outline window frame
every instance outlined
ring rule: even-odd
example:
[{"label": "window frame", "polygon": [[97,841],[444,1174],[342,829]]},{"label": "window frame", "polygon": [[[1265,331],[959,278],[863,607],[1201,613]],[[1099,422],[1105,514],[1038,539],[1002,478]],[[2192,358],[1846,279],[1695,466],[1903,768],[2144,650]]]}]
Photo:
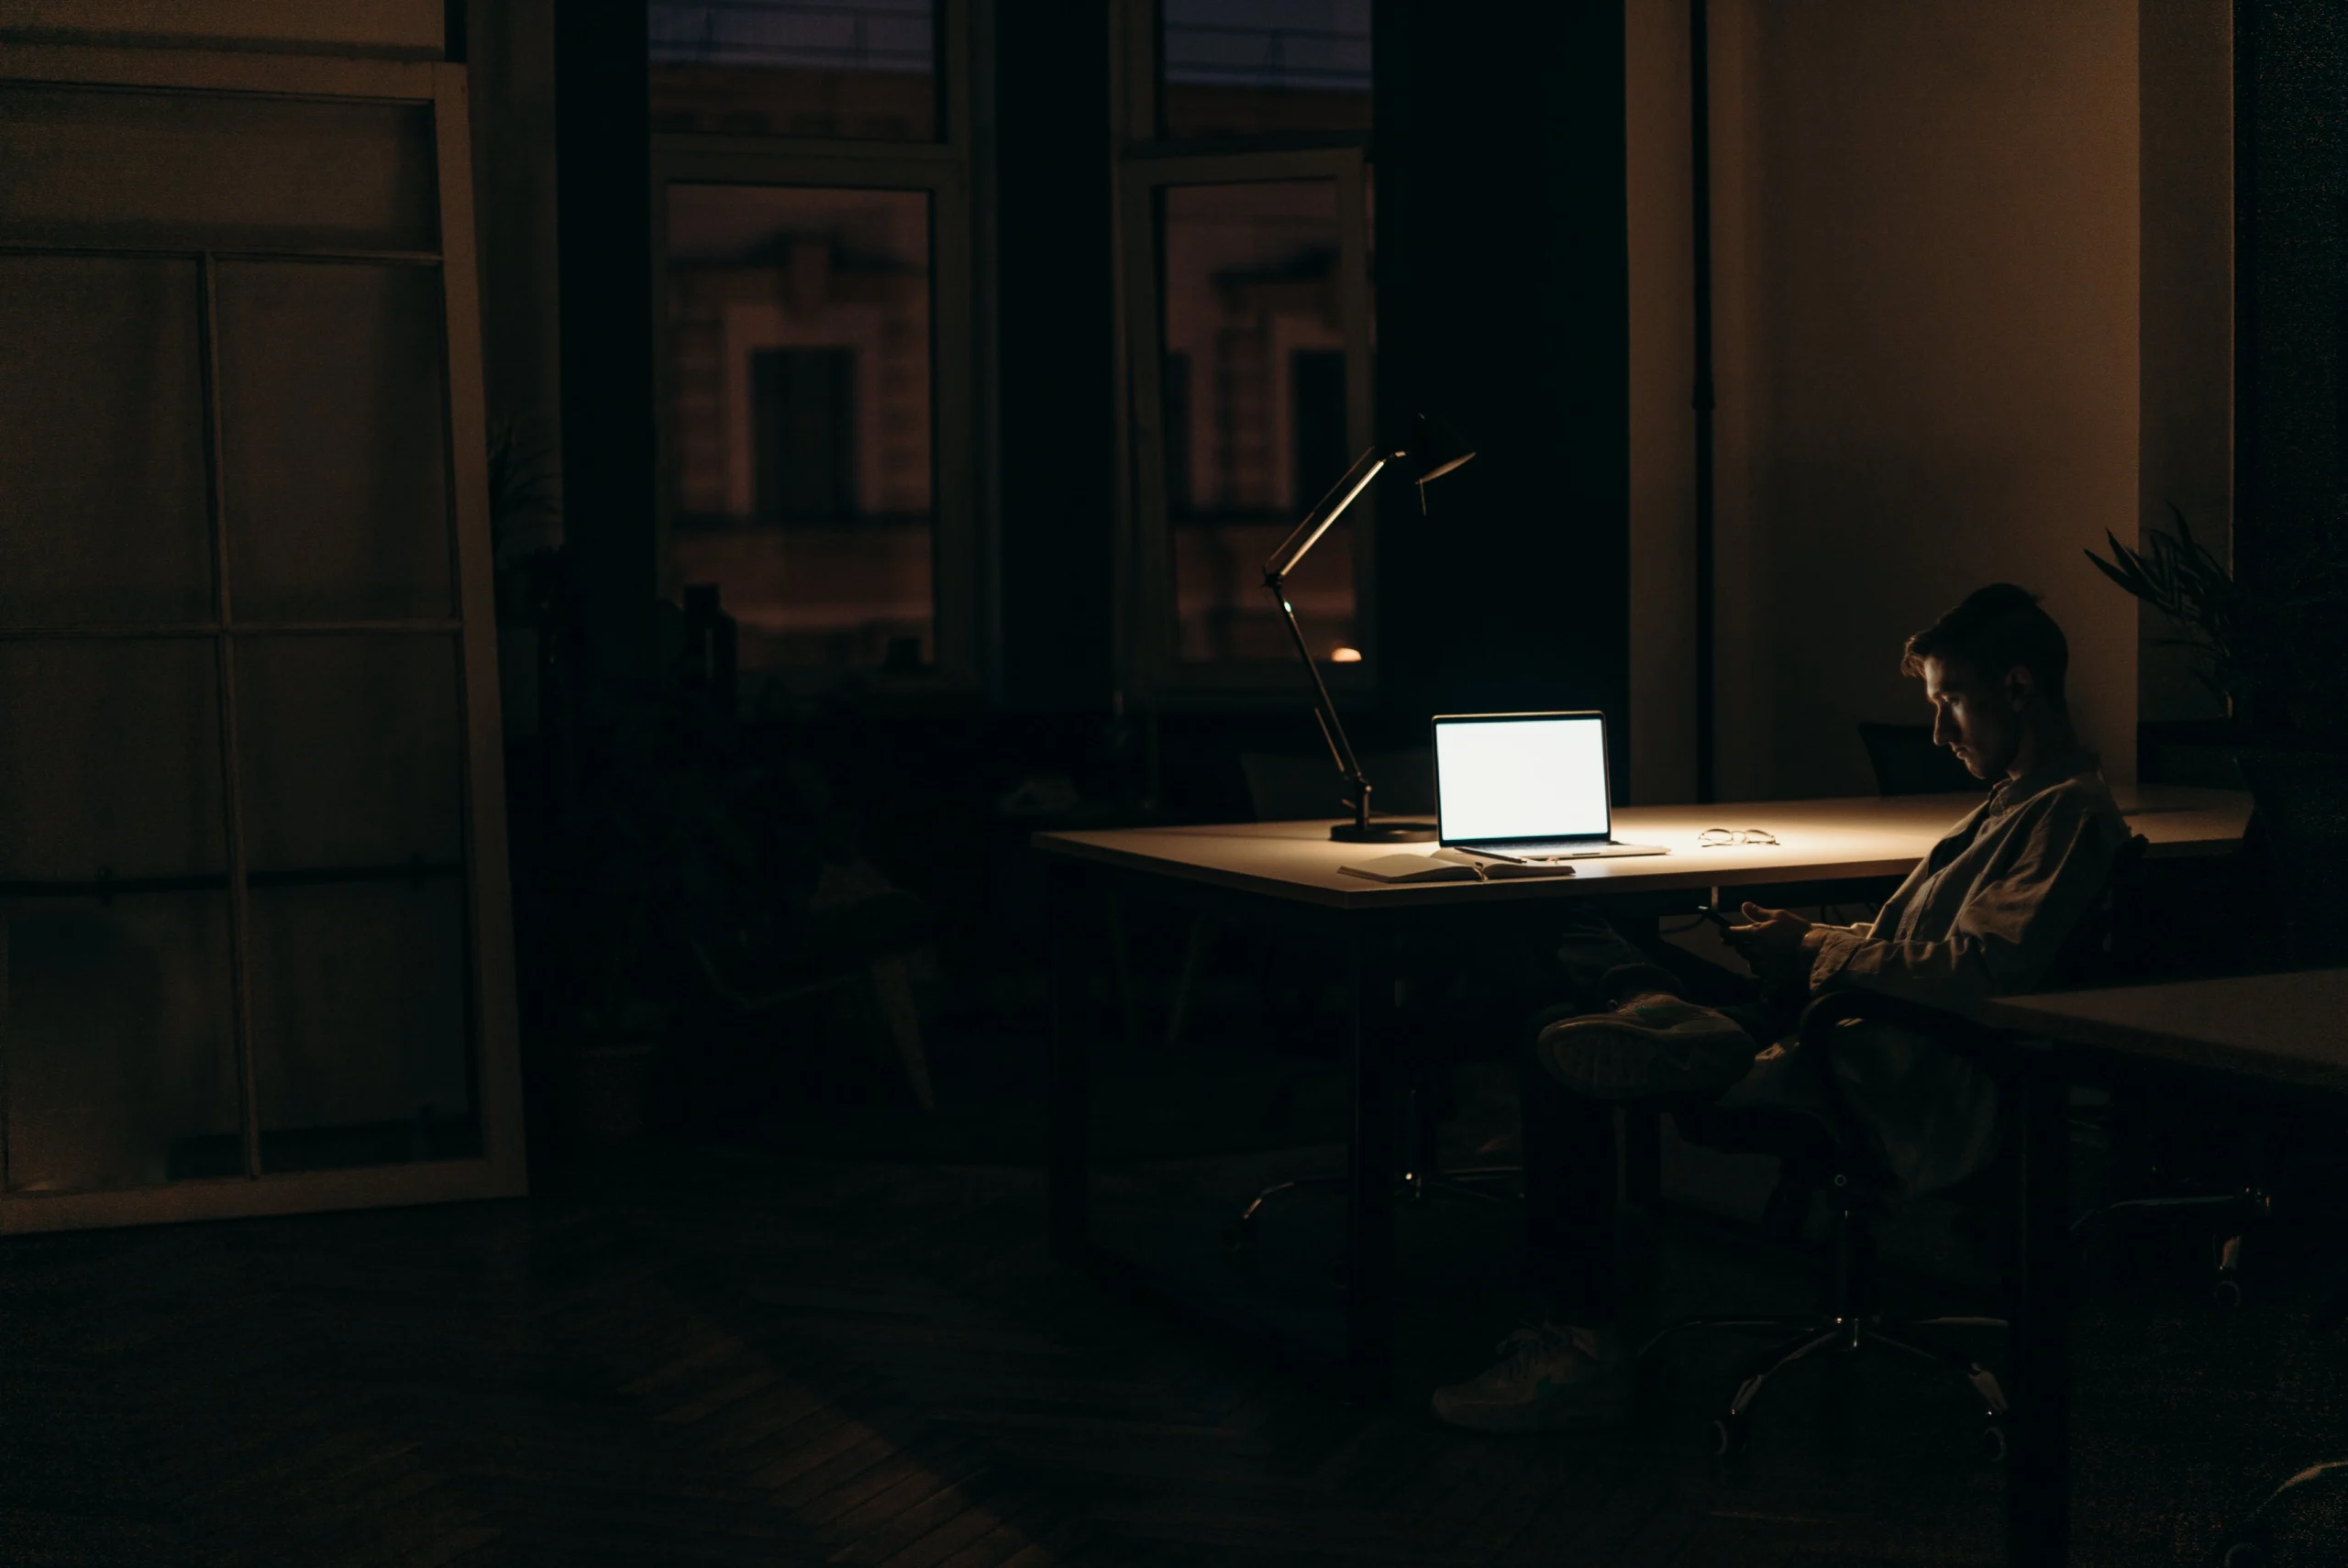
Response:
[{"label": "window frame", "polygon": [[[444,419],[454,618],[411,622],[246,623],[221,607],[204,623],[163,629],[162,635],[208,637],[221,651],[220,703],[234,1014],[245,1166],[242,1176],[183,1178],[129,1187],[61,1192],[0,1189],[0,1234],[520,1196],[526,1190],[488,493],[486,424],[465,67],[443,62],[330,59],[273,54],[0,44],[0,84],[58,85],[313,100],[376,100],[431,109],[439,236],[437,254],[402,253],[394,259],[437,270],[447,382]],[[460,662],[458,753],[464,778],[461,822],[472,1077],[482,1146],[480,1156],[309,1171],[266,1171],[260,1164],[249,931],[232,646],[238,635],[278,635],[295,630],[322,636],[349,631],[455,635]],[[131,241],[104,247],[12,245],[10,250],[195,255],[208,278],[214,248]],[[228,525],[220,501],[217,393],[207,384],[205,412],[213,472],[207,510],[216,549]],[[9,628],[11,640],[61,640],[117,634],[156,635],[156,628]],[[0,1030],[0,1093],[6,1087],[5,1030]],[[345,254],[300,248],[285,257]],[[0,969],[0,1014],[6,1010],[5,969]]]},{"label": "window frame", "polygon": [[[1162,59],[1162,0],[1117,0],[1112,76],[1117,145],[1115,185],[1121,502],[1115,552],[1119,618],[1116,685],[1131,700],[1169,708],[1288,706],[1302,688],[1289,661],[1186,661],[1180,657],[1178,601],[1167,496],[1157,212],[1160,192],[1170,186],[1328,178],[1337,182],[1341,307],[1346,356],[1346,444],[1357,455],[1375,439],[1374,316],[1371,293],[1368,137],[1361,132],[1166,138],[1157,104]],[[1376,587],[1376,494],[1364,493],[1346,514],[1354,553],[1355,632],[1362,663],[1321,667],[1332,696],[1346,707],[1373,700],[1380,680]]]},{"label": "window frame", "polygon": [[[1345,425],[1348,460],[1371,444],[1374,424],[1365,164],[1357,149],[1135,158],[1124,171],[1119,210],[1127,282],[1124,322],[1131,370],[1127,381],[1134,477],[1131,525],[1125,530],[1138,600],[1134,607],[1132,649],[1139,682],[1153,694],[1262,692],[1293,695],[1300,680],[1287,658],[1255,661],[1196,661],[1180,657],[1172,526],[1168,499],[1158,220],[1161,193],[1173,187],[1328,179],[1335,183],[1339,223],[1338,289],[1346,365]],[[1375,688],[1374,496],[1365,493],[1346,514],[1353,548],[1356,645],[1365,655],[1361,664],[1324,667],[1333,695],[1366,693]]]},{"label": "window frame", "polygon": [[980,0],[938,0],[938,137],[925,141],[673,132],[651,133],[648,214],[657,470],[655,521],[658,594],[673,600],[682,591],[674,553],[675,448],[669,425],[674,393],[667,294],[669,188],[674,184],[738,184],[806,188],[918,190],[930,195],[934,665],[918,671],[889,671],[878,668],[813,666],[762,668],[742,682],[742,701],[751,706],[765,683],[807,694],[835,690],[845,678],[892,695],[964,694],[979,690],[984,619],[980,600],[984,513],[978,437],[980,418],[978,290],[980,248],[974,186],[973,14]]}]

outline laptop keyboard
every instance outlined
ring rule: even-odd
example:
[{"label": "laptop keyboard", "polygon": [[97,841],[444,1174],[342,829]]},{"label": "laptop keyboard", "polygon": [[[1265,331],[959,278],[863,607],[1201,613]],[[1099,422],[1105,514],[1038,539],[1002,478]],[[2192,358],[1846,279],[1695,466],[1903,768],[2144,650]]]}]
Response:
[{"label": "laptop keyboard", "polygon": [[[1566,857],[1589,855],[1611,844],[1611,839],[1579,838],[1550,841],[1514,842],[1489,846],[1497,853],[1526,858]],[[1481,846],[1469,845],[1462,846],[1473,851]]]}]

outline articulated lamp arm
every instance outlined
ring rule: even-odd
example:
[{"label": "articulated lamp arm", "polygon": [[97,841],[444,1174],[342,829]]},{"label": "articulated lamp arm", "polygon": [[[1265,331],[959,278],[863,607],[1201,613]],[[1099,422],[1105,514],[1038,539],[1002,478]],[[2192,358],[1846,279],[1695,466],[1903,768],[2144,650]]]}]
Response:
[{"label": "articulated lamp arm", "polygon": [[1301,630],[1284,587],[1286,579],[1395,455],[1375,447],[1365,451],[1265,562],[1264,582],[1281,613],[1294,646],[1312,679],[1316,697],[1315,716],[1337,768],[1350,792],[1357,830],[1366,835],[1368,830],[1370,785],[1364,776],[1329,691]]}]

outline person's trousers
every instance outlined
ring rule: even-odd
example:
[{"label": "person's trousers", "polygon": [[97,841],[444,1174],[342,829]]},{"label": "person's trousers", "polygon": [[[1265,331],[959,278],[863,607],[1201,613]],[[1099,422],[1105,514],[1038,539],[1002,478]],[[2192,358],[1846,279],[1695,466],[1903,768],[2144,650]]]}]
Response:
[{"label": "person's trousers", "polygon": [[1778,1032],[1785,1004],[1764,995],[1756,981],[1716,967],[1666,943],[1644,949],[1604,924],[1591,923],[1567,931],[1556,955],[1567,1000],[1534,1016],[1520,1054],[1520,1099],[1524,1169],[1527,1282],[1559,1317],[1596,1322],[1615,1317],[1623,1298],[1616,1252],[1616,1217],[1623,1198],[1615,1104],[1577,1093],[1557,1081],[1542,1064],[1534,1047],[1544,1029],[1565,1019],[1609,1010],[1635,994],[1661,992],[1715,1008],[1747,1031],[1757,1051]]}]

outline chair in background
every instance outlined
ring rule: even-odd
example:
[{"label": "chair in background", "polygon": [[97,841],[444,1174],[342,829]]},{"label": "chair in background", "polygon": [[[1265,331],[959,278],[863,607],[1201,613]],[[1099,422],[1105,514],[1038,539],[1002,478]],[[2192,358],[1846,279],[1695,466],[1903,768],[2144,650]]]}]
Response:
[{"label": "chair in background", "polygon": [[[1320,819],[1346,814],[1344,781],[1326,755],[1248,753],[1240,756],[1254,815],[1258,822]],[[1361,755],[1364,774],[1376,781],[1376,806],[1380,816],[1432,817],[1436,808],[1433,748],[1415,747]]]},{"label": "chair in background", "polygon": [[[1404,1062],[1403,1166],[1397,1174],[1397,1189],[1403,1202],[1421,1202],[1438,1195],[1488,1202],[1502,1200],[1487,1186],[1512,1183],[1523,1176],[1519,1165],[1482,1165],[1445,1171],[1438,1156],[1438,1128],[1446,1097],[1448,1064],[1420,1052]],[[1326,756],[1245,753],[1240,759],[1257,821],[1320,820],[1333,815],[1342,785]],[[1434,753],[1430,746],[1362,755],[1363,772],[1377,782],[1379,814],[1432,817],[1436,810]],[[1306,1176],[1279,1183],[1261,1190],[1225,1229],[1225,1242],[1235,1258],[1244,1258],[1252,1247],[1256,1222],[1266,1203],[1291,1191],[1344,1190],[1347,1176]],[[1169,1032],[1169,1043],[1180,1028],[1183,1008],[1180,997],[1193,979],[1195,964],[1212,933],[1211,922],[1202,916],[1193,923]]]},{"label": "chair in background", "polygon": [[1877,779],[1879,795],[1887,796],[1971,792],[1978,793],[1985,789],[1984,781],[1974,777],[1948,750],[1933,744],[1930,725],[1860,722],[1856,727]]},{"label": "chair in background", "polygon": [[2215,1556],[2220,1568],[2265,1568],[2279,1561],[2334,1562],[2333,1555],[2300,1558],[2294,1554],[2278,1559],[2276,1553],[2279,1532],[2277,1527],[2287,1514],[2301,1512],[2312,1515],[2288,1534],[2311,1546],[2327,1540],[2335,1549],[2341,1539],[2341,1522],[2348,1508],[2341,1499],[2343,1483],[2348,1483],[2348,1459],[2313,1463],[2287,1478],[2227,1531]]},{"label": "chair in background", "polygon": [[[1247,753],[1238,758],[1247,787],[1252,816],[1257,823],[1321,820],[1347,814],[1341,800],[1345,784],[1325,755]],[[1382,815],[1432,815],[1434,810],[1434,756],[1431,746],[1361,755],[1364,774],[1379,781],[1379,810]],[[1178,1044],[1184,1032],[1200,970],[1216,932],[1213,921],[1201,914],[1191,921],[1172,993],[1165,1039],[1168,1047]]]}]

